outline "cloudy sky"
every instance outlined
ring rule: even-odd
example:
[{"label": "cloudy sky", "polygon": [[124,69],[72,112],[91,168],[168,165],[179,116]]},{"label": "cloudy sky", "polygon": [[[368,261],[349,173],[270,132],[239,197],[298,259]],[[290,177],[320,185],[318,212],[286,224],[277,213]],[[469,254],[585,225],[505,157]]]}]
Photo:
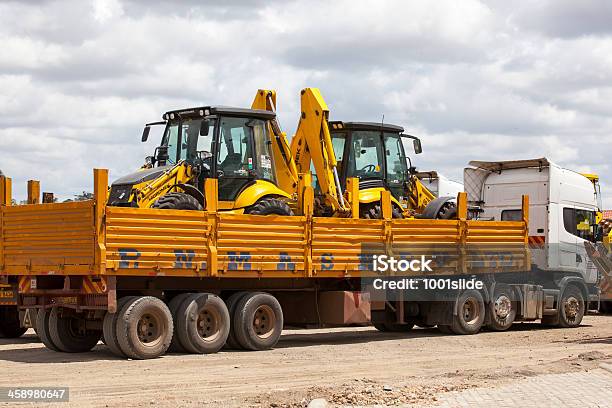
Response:
[{"label": "cloudy sky", "polygon": [[216,104],[248,106],[258,88],[277,88],[280,122],[290,135],[298,121],[299,89],[319,86],[331,110],[332,120],[372,120],[400,124],[423,139],[425,152],[414,160],[422,170],[436,169],[458,180],[467,161],[530,158],[546,156],[568,168],[601,173],[607,208],[612,206],[612,25],[612,2],[604,0],[507,2],[503,1],[306,1],[196,1],[168,2],[148,0],[0,1],[0,169],[13,178],[16,199],[24,199],[26,179],[39,178],[44,189],[65,198],[92,187],[92,167],[109,167],[112,179],[137,169],[159,141],[157,135],[144,145],[139,141],[143,123],[158,120],[165,110],[196,105]]}]

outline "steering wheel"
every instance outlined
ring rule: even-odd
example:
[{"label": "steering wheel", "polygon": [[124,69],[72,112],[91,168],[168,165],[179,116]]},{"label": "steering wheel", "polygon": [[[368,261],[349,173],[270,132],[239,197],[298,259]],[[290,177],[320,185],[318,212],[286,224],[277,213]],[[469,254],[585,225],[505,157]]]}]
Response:
[{"label": "steering wheel", "polygon": [[376,166],[372,164],[369,164],[360,169],[360,172],[368,173],[371,172],[376,172]]}]

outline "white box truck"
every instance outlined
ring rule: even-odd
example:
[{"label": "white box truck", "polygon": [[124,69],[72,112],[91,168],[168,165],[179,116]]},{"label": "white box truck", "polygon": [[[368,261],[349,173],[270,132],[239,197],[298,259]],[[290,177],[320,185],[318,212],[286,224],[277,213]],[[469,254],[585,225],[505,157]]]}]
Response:
[{"label": "white box truck", "polygon": [[[595,242],[597,237],[596,215],[599,210],[597,190],[589,179],[580,173],[560,167],[546,158],[524,160],[488,162],[482,161],[472,161],[469,168],[464,168],[464,183],[473,218],[501,221],[519,219],[521,215],[521,197],[526,194],[530,197],[529,237],[533,266],[529,279],[530,283],[543,286],[543,322],[554,323],[558,320],[560,308],[568,310],[584,302],[583,312],[597,309],[599,299],[598,270],[588,256],[585,246],[585,242]],[[572,286],[579,289],[582,299],[566,295]]]}]

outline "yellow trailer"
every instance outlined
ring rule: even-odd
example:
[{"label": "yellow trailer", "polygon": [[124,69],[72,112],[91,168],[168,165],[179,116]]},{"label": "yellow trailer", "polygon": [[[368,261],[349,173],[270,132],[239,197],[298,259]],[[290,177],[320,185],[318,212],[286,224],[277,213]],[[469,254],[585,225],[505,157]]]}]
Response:
[{"label": "yellow trailer", "polygon": [[[515,320],[534,320],[542,317],[543,302],[541,287],[525,284],[506,284],[498,277],[529,272],[528,230],[528,198],[524,199],[522,220],[498,222],[468,220],[465,193],[458,197],[458,218],[453,220],[392,219],[390,192],[381,193],[382,219],[359,219],[359,193],[357,180],[348,180],[346,198],[352,209],[352,218],[313,217],[314,196],[309,175],[301,175],[296,216],[232,214],[218,210],[218,181],[212,177],[206,181],[204,211],[151,209],[107,206],[108,171],[94,170],[94,200],[66,203],[10,206],[10,179],[2,178],[3,200],[0,206],[0,283],[16,289],[21,310],[37,309],[35,327],[45,346],[57,351],[78,352],[89,350],[103,337],[107,346],[118,355],[134,358],[152,358],[161,355],[172,345],[173,350],[209,354],[225,346],[256,350],[274,347],[284,325],[317,325],[373,322],[380,330],[406,331],[415,325],[434,326],[458,334],[474,334],[484,325],[503,331]],[[486,286],[479,290],[445,288],[443,299],[410,299],[404,290],[395,298],[373,299],[368,290],[374,278],[391,279],[393,274],[373,272],[370,256],[373,247],[378,254],[406,254],[432,258],[435,266],[431,272],[407,272],[410,278],[442,278],[449,282],[476,276]]]}]

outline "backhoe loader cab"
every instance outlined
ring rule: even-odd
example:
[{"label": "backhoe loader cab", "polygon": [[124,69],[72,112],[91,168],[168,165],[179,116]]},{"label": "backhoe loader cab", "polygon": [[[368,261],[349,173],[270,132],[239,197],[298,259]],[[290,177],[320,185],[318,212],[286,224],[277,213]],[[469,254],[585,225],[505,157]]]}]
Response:
[{"label": "backhoe loader cab", "polygon": [[408,166],[409,159],[405,152],[403,141],[409,137],[413,139],[416,154],[421,152],[420,142],[417,138],[408,136],[403,134],[404,128],[395,125],[365,122],[330,122],[330,132],[335,153],[337,157],[341,184],[345,188],[347,179],[353,177],[359,178],[360,202],[364,204],[371,204],[380,200],[380,192],[388,188],[393,195],[393,199],[398,211],[407,206],[407,187],[410,180],[410,170]]},{"label": "backhoe loader cab", "polygon": [[[271,144],[270,121],[276,117],[271,111],[223,107],[201,107],[186,110],[170,111],[163,115],[164,122],[157,122],[153,124],[166,124],[160,146],[156,148],[154,156],[148,158],[148,168],[121,178],[113,183],[109,197],[109,205],[185,209],[199,209],[205,206],[204,197],[204,181],[208,178],[218,178],[218,189],[219,209],[253,213],[261,212],[261,200],[272,201],[265,204],[267,213],[287,213],[288,206],[277,198],[281,197],[290,198],[289,194],[277,188]],[[145,127],[142,140],[147,139],[150,124]]]}]

